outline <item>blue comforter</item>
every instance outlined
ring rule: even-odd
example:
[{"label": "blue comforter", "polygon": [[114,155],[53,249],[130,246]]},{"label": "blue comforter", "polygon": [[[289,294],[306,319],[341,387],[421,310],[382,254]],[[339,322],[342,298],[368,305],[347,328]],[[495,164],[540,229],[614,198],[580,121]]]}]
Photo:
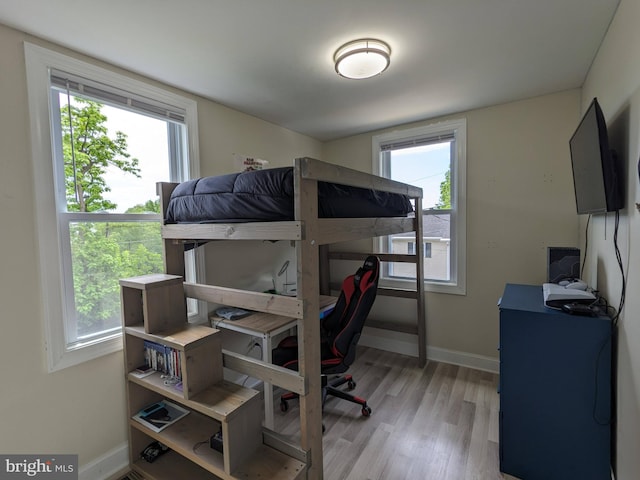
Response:
[{"label": "blue comforter", "polygon": [[[294,202],[293,167],[284,167],[200,178],[181,183],[174,190],[170,199],[165,219],[166,223],[195,223],[277,221],[294,220]],[[332,218],[383,217],[405,216],[414,210],[407,196],[323,182],[318,182],[318,200],[319,218]]]}]

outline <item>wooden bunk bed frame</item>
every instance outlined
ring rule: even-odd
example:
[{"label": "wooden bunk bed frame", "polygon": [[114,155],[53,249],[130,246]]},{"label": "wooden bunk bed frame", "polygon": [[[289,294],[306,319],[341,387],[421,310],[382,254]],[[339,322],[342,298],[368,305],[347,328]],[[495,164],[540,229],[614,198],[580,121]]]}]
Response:
[{"label": "wooden bunk bed frame", "polygon": [[[184,276],[184,244],[188,242],[210,240],[287,240],[295,242],[297,261],[297,297],[282,296],[193,283],[184,283],[185,295],[191,298],[273,314],[290,316],[297,319],[299,344],[299,372],[293,371],[232,352],[223,350],[223,363],[225,367],[271,383],[300,395],[300,446],[292,445],[272,431],[264,429],[263,442],[307,463],[306,477],[310,479],[321,479],[323,475],[319,308],[319,294],[328,294],[331,288],[329,270],[329,259],[362,260],[369,254],[329,252],[328,245],[335,243],[400,233],[416,232],[416,255],[377,254],[382,261],[416,263],[416,290],[379,289],[379,294],[416,299],[417,311],[415,328],[408,330],[418,336],[419,364],[424,367],[426,360],[426,328],[423,260],[424,254],[422,227],[422,189],[395,181],[310,158],[297,158],[294,165],[295,219],[291,221],[214,224],[167,224],[162,226],[165,268],[165,273]],[[318,218],[317,181],[328,182],[406,195],[414,201],[415,214],[404,217],[366,218]],[[162,207],[163,219],[172,192],[178,183],[159,183],[158,188]],[[396,329],[390,321],[384,324],[376,323],[374,327]]]}]

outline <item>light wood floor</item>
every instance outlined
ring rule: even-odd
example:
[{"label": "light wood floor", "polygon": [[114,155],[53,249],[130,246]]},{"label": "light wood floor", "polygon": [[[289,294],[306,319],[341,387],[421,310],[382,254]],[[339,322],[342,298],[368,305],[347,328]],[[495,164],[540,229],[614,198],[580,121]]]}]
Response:
[{"label": "light wood floor", "polygon": [[[428,362],[425,368],[418,368],[417,359],[360,346],[357,360],[349,371],[357,384],[353,393],[366,399],[373,411],[369,418],[362,417],[359,406],[336,398],[328,398],[323,415],[326,430],[323,441],[324,457],[324,478],[328,480],[396,480],[404,479],[473,480],[514,479],[499,472],[498,455],[498,423],[499,401],[497,390],[498,375],[437,362]],[[297,401],[293,401],[287,414],[276,410],[275,430],[293,438],[299,433],[299,419]]]}]

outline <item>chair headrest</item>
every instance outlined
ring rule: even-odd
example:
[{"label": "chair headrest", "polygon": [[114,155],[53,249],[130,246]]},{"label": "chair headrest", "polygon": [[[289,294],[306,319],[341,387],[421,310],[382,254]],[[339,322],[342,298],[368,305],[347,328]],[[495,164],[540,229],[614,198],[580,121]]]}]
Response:
[{"label": "chair headrest", "polygon": [[356,289],[360,290],[360,284],[363,278],[367,278],[369,283],[376,281],[378,277],[379,261],[378,257],[372,255],[367,257],[362,267],[360,267],[354,275],[354,284]]}]

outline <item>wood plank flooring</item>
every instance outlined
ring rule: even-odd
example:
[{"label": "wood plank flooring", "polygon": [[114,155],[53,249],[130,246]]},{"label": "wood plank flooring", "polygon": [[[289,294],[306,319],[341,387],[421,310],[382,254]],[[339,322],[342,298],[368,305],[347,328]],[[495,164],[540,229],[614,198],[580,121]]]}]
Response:
[{"label": "wood plank flooring", "polygon": [[[358,357],[349,372],[357,383],[354,394],[366,398],[373,412],[369,418],[362,417],[359,406],[336,398],[328,398],[323,417],[326,430],[323,438],[324,460],[324,478],[328,480],[412,480],[416,479],[453,480],[503,480],[515,478],[499,473],[498,454],[498,423],[499,401],[497,390],[498,375],[437,362],[430,362],[422,369],[417,366],[417,359],[365,347],[359,347]],[[299,433],[298,401],[290,402],[289,412],[279,412],[279,401],[276,397],[275,430],[294,439]]]}]

